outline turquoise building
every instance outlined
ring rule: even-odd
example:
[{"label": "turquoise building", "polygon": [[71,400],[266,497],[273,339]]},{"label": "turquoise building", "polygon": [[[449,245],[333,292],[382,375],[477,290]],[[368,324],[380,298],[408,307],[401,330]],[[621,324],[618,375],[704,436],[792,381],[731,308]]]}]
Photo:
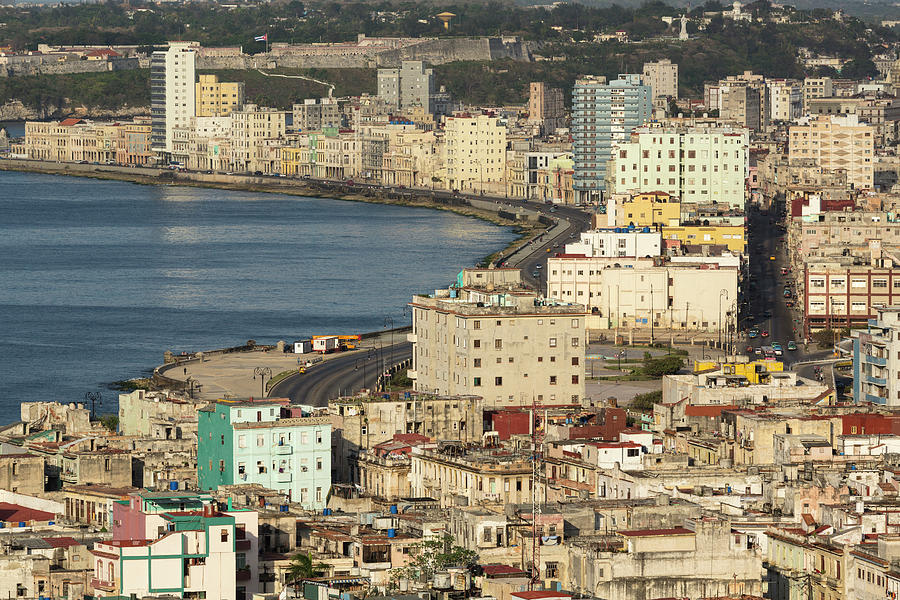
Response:
[{"label": "turquoise building", "polygon": [[259,400],[241,401],[220,400],[198,412],[198,479],[200,490],[212,490],[221,485],[255,483],[287,495],[308,509],[325,508],[331,485],[331,425],[328,417],[294,417],[283,402]]}]

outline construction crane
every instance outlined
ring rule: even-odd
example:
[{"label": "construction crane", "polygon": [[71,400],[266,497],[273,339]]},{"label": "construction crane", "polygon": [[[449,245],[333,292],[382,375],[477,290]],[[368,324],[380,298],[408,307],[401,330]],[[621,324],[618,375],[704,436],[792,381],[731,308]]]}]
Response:
[{"label": "construction crane", "polygon": [[267,73],[260,69],[255,69],[261,74],[267,77],[277,77],[291,79],[299,79],[313,82],[328,87],[328,98],[332,98],[335,87],[335,85],[330,83],[307,76],[297,75],[271,74]]}]

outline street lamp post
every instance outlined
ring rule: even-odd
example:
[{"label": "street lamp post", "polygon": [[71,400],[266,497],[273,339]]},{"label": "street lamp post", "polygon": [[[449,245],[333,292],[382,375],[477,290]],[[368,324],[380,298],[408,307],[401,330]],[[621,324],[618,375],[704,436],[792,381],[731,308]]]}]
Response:
[{"label": "street lamp post", "polygon": [[722,348],[722,297],[728,298],[728,293],[726,289],[721,289],[719,296],[719,306],[718,337],[718,344],[720,351]]},{"label": "street lamp post", "polygon": [[392,317],[389,316],[385,317],[383,327],[390,327],[390,357],[389,368],[392,369],[394,365],[393,356],[393,338],[395,325]]},{"label": "street lamp post", "polygon": [[87,392],[85,395],[85,401],[90,403],[91,408],[90,415],[91,420],[93,420],[95,416],[95,401],[98,405],[102,406],[102,393],[98,391],[96,392]]},{"label": "street lamp post", "polygon": [[255,380],[258,375],[260,377],[261,385],[261,397],[264,398],[266,397],[265,388],[265,378],[268,377],[270,381],[272,377],[272,371],[270,367],[261,367],[259,366],[254,368],[254,374],[253,379]]}]

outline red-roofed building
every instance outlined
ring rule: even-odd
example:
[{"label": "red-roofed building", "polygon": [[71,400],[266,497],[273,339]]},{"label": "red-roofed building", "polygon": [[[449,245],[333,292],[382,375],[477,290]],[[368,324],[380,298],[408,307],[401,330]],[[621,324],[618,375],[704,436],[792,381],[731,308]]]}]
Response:
[{"label": "red-roofed building", "polygon": [[535,590],[531,591],[514,592],[509,595],[515,600],[568,600],[572,598],[572,595],[564,592],[557,592],[545,590]]},{"label": "red-roofed building", "polygon": [[46,524],[55,520],[57,515],[50,512],[28,508],[18,505],[5,502],[0,502],[0,522],[8,523],[12,526],[30,526],[38,524]]}]

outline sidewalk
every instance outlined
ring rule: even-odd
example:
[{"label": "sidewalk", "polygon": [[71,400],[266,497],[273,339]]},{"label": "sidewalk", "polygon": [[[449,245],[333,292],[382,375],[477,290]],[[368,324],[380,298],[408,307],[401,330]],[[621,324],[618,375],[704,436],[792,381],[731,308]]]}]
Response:
[{"label": "sidewalk", "polygon": [[[263,378],[255,375],[255,368],[267,368],[271,370],[271,378],[290,370],[295,371],[308,360],[324,358],[326,360],[360,351],[356,350],[322,355],[315,353],[297,354],[280,352],[273,349],[204,356],[203,361],[191,361],[164,371],[164,376],[180,381],[190,380],[194,382],[193,391],[194,397],[207,400],[213,400],[227,398],[258,398],[266,396],[266,385],[269,381],[270,376],[267,372]],[[381,343],[390,344],[390,333],[382,333],[375,337],[364,339],[361,343],[361,348],[369,348]],[[398,334],[394,332],[394,343],[405,341],[405,333]]]}]

